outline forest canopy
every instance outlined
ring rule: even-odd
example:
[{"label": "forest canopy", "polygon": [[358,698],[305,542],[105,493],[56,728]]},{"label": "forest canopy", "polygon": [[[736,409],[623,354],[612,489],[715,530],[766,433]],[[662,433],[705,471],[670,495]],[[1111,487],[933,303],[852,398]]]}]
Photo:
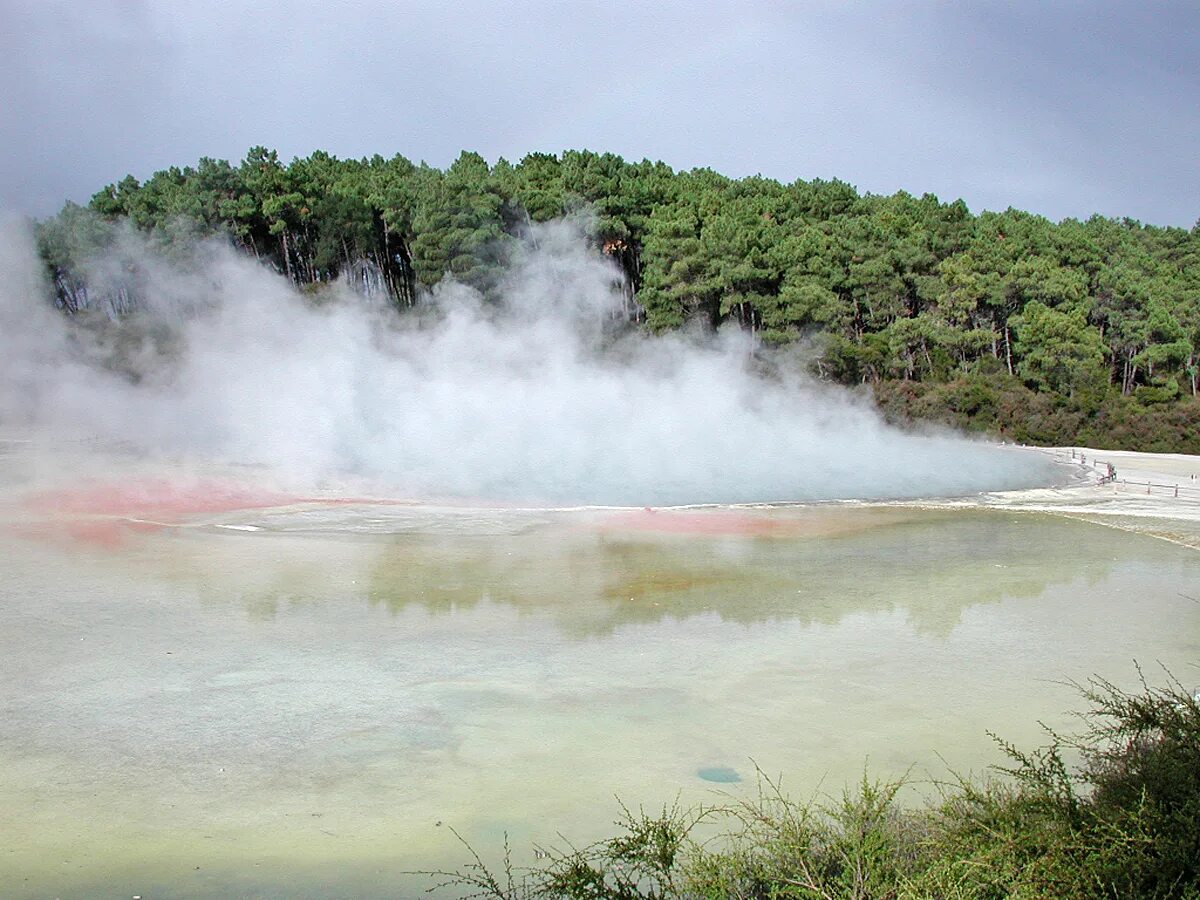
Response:
[{"label": "forest canopy", "polygon": [[60,307],[68,316],[117,318],[137,312],[137,289],[99,292],[87,284],[80,261],[103,250],[123,222],[154,237],[165,250],[198,237],[222,236],[308,291],[340,279],[403,310],[419,305],[423,293],[448,276],[491,296],[518,237],[532,224],[574,214],[590,215],[595,251],[609,255],[620,268],[632,326],[659,332],[697,322],[703,328],[736,327],[751,333],[763,350],[803,340],[815,347],[813,373],[827,380],[868,387],[889,417],[934,419],[1034,443],[1071,443],[1199,452],[1200,232],[1101,217],[1057,222],[1016,209],[973,215],[961,200],[946,203],[931,194],[864,195],[840,179],[781,182],[757,176],[735,180],[708,169],[677,171],[660,162],[629,162],[609,152],[530,153],[516,164],[465,152],[445,171],[397,156],[342,160],[320,151],[284,164],[273,150],[256,146],[237,164],[209,158],[158,172],[142,183],[131,175],[98,191],[85,208],[72,204],[38,226],[38,242]]}]

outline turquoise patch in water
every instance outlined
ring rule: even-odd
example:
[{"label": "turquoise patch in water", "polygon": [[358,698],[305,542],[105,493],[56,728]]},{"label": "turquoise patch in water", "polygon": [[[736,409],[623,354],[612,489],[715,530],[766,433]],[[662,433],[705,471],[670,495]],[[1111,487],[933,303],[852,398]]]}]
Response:
[{"label": "turquoise patch in water", "polygon": [[710,767],[698,769],[697,774],[701,779],[711,782],[720,783],[735,783],[741,781],[741,777],[734,769],[727,767]]}]

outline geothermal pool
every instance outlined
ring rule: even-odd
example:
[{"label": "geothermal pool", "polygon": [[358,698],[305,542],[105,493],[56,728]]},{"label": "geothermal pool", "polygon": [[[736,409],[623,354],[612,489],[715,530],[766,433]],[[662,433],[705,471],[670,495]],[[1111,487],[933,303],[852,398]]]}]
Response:
[{"label": "geothermal pool", "polygon": [[859,504],[675,510],[545,510],[403,503],[343,494],[302,497],[193,481],[190,495],[159,476],[75,482],[70,464],[45,470],[0,458],[4,573],[0,604],[0,891],[5,897],[411,896],[430,883],[405,872],[466,863],[451,826],[492,859],[507,833],[517,865],[533,863],[533,846],[609,835],[620,798],[632,806],[698,802],[754,791],[755,765],[795,794],[835,793],[864,771],[928,780],[999,761],[986,729],[1026,747],[1042,741],[1036,721],[1069,730],[1080,701],[1064,680],[1097,673],[1129,686],[1137,659],[1153,676],[1160,661],[1190,685],[1200,653],[1200,555],[1166,541],[1044,513]]}]

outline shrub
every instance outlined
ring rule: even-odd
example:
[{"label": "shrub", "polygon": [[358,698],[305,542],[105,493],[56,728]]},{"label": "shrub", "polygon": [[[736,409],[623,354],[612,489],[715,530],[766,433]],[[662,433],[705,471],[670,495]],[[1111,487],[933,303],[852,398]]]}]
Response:
[{"label": "shrub", "polygon": [[[1200,898],[1200,702],[1169,674],[1167,686],[1130,694],[1099,678],[1079,687],[1091,710],[1083,714],[1084,730],[1072,738],[1052,734],[1050,745],[1027,752],[997,739],[1010,763],[985,780],[960,779],[944,788],[940,800],[919,809],[904,809],[896,799],[905,781],[877,782],[866,777],[837,803],[794,802],[760,772],[757,797],[688,812],[671,807],[657,817],[623,810],[622,835],[581,849],[549,852],[545,864],[516,878],[506,862],[504,882],[489,873],[477,857],[461,873],[443,873],[437,889],[453,886],[503,900],[544,897],[632,900],[636,898],[818,898],[822,900],[887,900],[911,897],[966,898]],[[721,834],[700,843],[691,836],[701,820],[721,826]],[[1072,769],[1063,752],[1077,753],[1081,764]]]}]

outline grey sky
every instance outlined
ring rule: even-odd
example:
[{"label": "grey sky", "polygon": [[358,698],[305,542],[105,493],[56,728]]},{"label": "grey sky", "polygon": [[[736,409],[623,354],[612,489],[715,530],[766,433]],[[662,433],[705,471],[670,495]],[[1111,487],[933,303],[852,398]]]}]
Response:
[{"label": "grey sky", "polygon": [[583,148],[662,160],[679,169],[705,165],[733,176],[759,173],[784,180],[839,177],[874,193],[932,191],[947,200],[962,197],[974,211],[1015,206],[1058,218],[1099,213],[1191,227],[1200,215],[1196,148],[1200,139],[1200,4],[1183,3],[724,3],[379,2],[264,0],[255,3],[151,0],[0,0],[0,207],[45,215],[67,198],[82,202],[105,183],[210,156],[238,161],[254,143],[275,147],[286,160],[321,148],[341,156],[397,153],[445,167],[465,148],[515,161],[529,151]]}]

